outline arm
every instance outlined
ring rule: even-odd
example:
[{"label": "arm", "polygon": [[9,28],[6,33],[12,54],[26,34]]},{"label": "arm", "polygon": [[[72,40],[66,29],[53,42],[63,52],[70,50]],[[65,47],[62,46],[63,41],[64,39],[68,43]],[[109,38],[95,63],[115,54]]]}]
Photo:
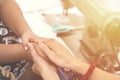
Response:
[{"label": "arm", "polygon": [[22,44],[9,44],[11,45],[0,44],[0,63],[2,63],[15,62],[23,59],[27,59],[30,60],[30,55],[25,54],[28,52],[25,52],[25,51]]},{"label": "arm", "polygon": [[0,18],[6,26],[10,28],[15,34],[16,32],[16,35],[20,36],[22,38],[22,42],[25,48],[25,50],[29,49],[27,48],[28,40],[32,38],[32,39],[36,38],[40,38],[35,34],[33,33],[29,26],[24,18],[23,14],[22,14],[21,10],[18,5],[15,1],[16,0],[0,0]]},{"label": "arm", "polygon": [[[119,80],[120,78],[120,76],[116,75],[112,73],[107,72],[103,70],[96,67],[93,72],[89,80]],[[89,67],[89,64],[85,63],[83,63],[79,60],[78,59],[74,59],[74,61],[72,58],[72,63],[69,63],[70,67],[69,65],[69,68],[78,72],[79,73],[83,74],[84,75],[87,71]]]},{"label": "arm", "polygon": [[[70,55],[69,51],[63,46],[59,43],[57,41],[48,39],[49,40],[45,39],[47,40],[41,41],[41,43],[36,44],[40,46],[38,48],[44,52],[52,62],[59,66],[68,68],[74,70],[79,73],[84,75],[87,71],[89,67],[89,64],[84,62],[84,61],[81,60],[77,58],[72,56],[73,55]],[[104,71],[96,67],[93,72],[89,80],[120,80],[120,76]],[[38,42],[37,40],[36,42]],[[36,45],[35,47],[37,47]],[[55,45],[52,45],[53,44]]]},{"label": "arm", "polygon": [[1,2],[0,7],[0,17],[2,21],[3,21],[5,25],[12,29],[18,36],[22,36],[22,34],[26,31],[31,30],[25,20],[20,8],[19,7],[15,1],[16,0],[0,0],[1,1],[0,4]]}]

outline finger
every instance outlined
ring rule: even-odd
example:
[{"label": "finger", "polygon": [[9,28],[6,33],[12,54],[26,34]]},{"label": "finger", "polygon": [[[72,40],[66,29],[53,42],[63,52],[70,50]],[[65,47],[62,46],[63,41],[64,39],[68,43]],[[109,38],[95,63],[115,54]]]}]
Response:
[{"label": "finger", "polygon": [[[45,52],[49,54],[49,53],[54,53],[49,48],[43,44],[43,41],[45,41],[46,40],[46,38],[39,38],[39,39],[34,39],[34,40],[32,39],[32,40],[29,40],[33,45],[37,53],[39,53],[39,55],[46,59],[47,56],[44,54]],[[43,49],[41,49],[42,47],[43,46]],[[45,49],[45,48],[47,48]],[[47,51],[46,50],[47,49]],[[48,39],[47,39],[48,40]],[[43,44],[43,45],[42,44]],[[40,47],[41,47],[41,48]]]},{"label": "finger", "polygon": [[31,42],[38,42],[47,40],[49,38],[38,37],[37,38],[31,39],[28,40]]},{"label": "finger", "polygon": [[48,60],[48,58],[45,54],[40,48],[38,44],[33,43],[34,48],[38,55],[45,59],[46,60]]},{"label": "finger", "polygon": [[66,47],[65,47],[60,43],[53,39],[51,39],[49,40],[44,42],[48,47],[58,55],[61,56],[72,56]]},{"label": "finger", "polygon": [[36,60],[38,57],[38,55],[33,46],[30,42],[28,45],[30,49],[31,55],[34,62],[36,62]]},{"label": "finger", "polygon": [[[33,45],[35,49],[35,50],[40,57],[44,59],[51,64],[55,66],[58,66],[56,64],[51,61],[53,60],[50,60],[50,59],[40,47],[41,42],[40,44],[34,44],[33,42]],[[52,58],[55,59],[57,57]],[[50,52],[49,50],[48,52]],[[51,50],[51,52],[52,52],[52,51]],[[52,55],[51,54],[51,56],[52,56]]]},{"label": "finger", "polygon": [[[37,66],[37,64],[33,64],[32,67],[33,72],[38,75],[41,76],[41,67],[40,70]],[[39,65],[39,67],[40,67],[40,66]]]},{"label": "finger", "polygon": [[56,40],[52,39],[47,39],[49,40],[42,41],[50,47],[50,48],[56,51],[60,51],[66,48],[61,44],[61,43]]},{"label": "finger", "polygon": [[29,43],[29,46],[31,53],[32,58],[34,63],[37,64],[42,64],[44,62],[45,64],[45,60],[39,55],[38,54],[35,49],[33,45],[34,44]]},{"label": "finger", "polygon": [[[41,75],[42,76],[44,80],[59,80],[59,78],[56,70],[54,66],[51,65],[47,62],[43,65]],[[46,64],[46,65],[45,66],[45,64]]]},{"label": "finger", "polygon": [[[51,59],[56,57],[54,51],[53,51],[47,46],[43,43],[39,43],[39,46],[42,51]],[[56,55],[57,55],[57,54],[56,53]]]},{"label": "finger", "polygon": [[42,63],[34,64],[32,67],[32,69],[36,74],[41,75],[44,80],[59,80],[59,78],[56,72],[56,71],[55,67],[54,67],[48,63],[48,62],[43,59],[41,62]]},{"label": "finger", "polygon": [[63,59],[60,57],[62,56],[57,55],[57,53],[56,53],[50,49],[48,48],[49,47],[44,44],[44,43],[40,43],[39,45],[41,49],[47,56],[50,60],[48,60],[52,62],[51,63],[55,66],[60,66],[59,63],[61,64],[63,62],[59,60]]}]

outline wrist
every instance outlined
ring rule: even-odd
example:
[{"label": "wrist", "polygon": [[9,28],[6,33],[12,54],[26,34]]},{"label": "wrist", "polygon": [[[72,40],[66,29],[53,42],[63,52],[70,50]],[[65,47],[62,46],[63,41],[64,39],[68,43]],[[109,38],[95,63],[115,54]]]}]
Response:
[{"label": "wrist", "polygon": [[96,66],[96,64],[97,63],[94,62],[90,63],[89,69],[87,71],[81,78],[81,80],[89,80]]},{"label": "wrist", "polygon": [[74,70],[79,73],[83,75],[86,73],[90,66],[89,64],[79,61],[81,60],[75,59],[74,59],[71,64],[70,67],[71,65],[70,69]]},{"label": "wrist", "polygon": [[22,31],[22,28],[20,32],[19,30],[19,35],[21,38],[24,34],[29,33],[33,33],[31,29],[29,28],[24,29]]}]

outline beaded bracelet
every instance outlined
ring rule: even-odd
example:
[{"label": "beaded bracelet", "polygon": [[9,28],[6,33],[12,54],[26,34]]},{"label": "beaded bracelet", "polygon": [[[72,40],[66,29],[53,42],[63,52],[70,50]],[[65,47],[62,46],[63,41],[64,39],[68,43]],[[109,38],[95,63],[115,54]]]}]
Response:
[{"label": "beaded bracelet", "polygon": [[89,64],[91,65],[90,66],[88,70],[85,74],[85,75],[82,76],[80,80],[88,80],[90,77],[95,68],[96,64],[97,63],[93,62]]}]

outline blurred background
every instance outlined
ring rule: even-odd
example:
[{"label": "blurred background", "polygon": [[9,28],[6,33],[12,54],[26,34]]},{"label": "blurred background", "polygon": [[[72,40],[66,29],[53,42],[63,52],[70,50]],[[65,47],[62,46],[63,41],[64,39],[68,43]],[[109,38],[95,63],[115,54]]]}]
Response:
[{"label": "blurred background", "polygon": [[71,0],[70,1],[68,0],[17,0],[17,2],[22,10],[22,11],[27,22],[34,32],[40,36],[45,37],[51,37],[56,39],[63,43],[71,52],[71,53],[80,58],[84,59],[88,62],[95,61],[97,62],[97,66],[105,70],[116,74],[116,73],[120,75],[120,30],[120,0]]}]

